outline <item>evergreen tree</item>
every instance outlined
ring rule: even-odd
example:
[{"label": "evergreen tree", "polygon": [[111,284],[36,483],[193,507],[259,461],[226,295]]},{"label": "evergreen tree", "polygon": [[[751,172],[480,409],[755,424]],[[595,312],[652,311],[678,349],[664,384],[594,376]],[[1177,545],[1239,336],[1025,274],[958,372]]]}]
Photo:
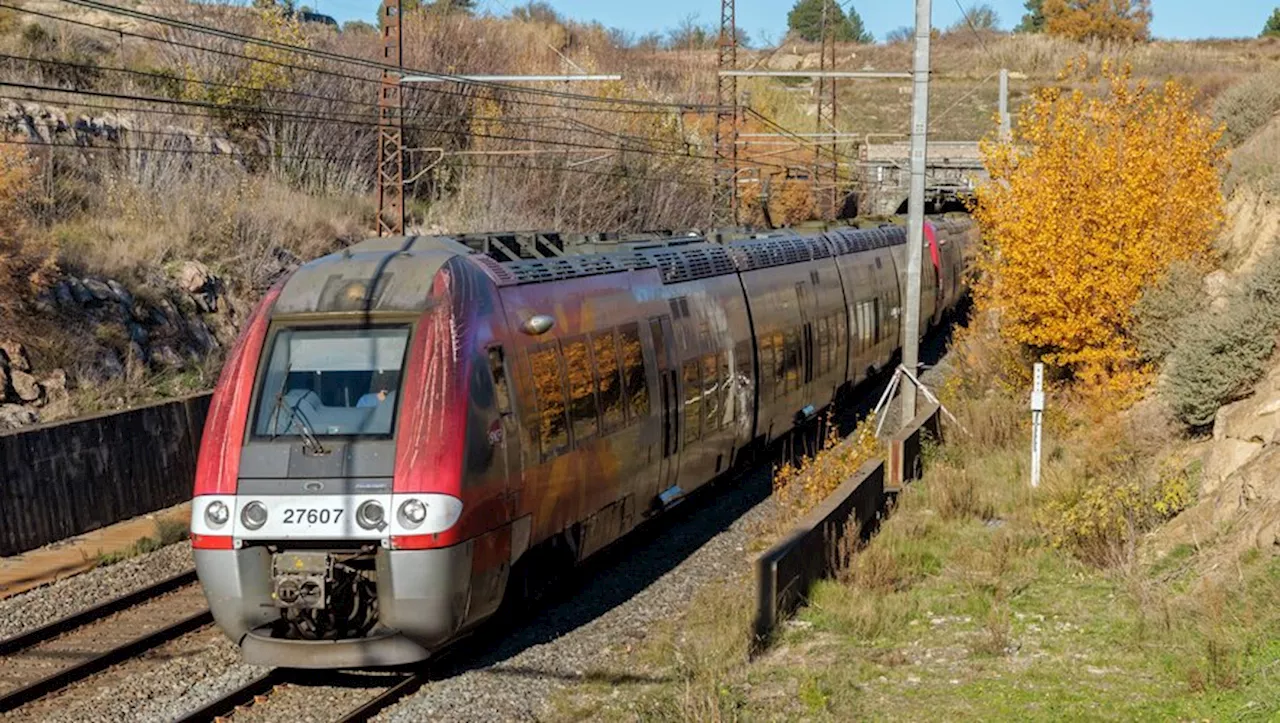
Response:
[{"label": "evergreen tree", "polygon": [[788,28],[807,41],[816,42],[821,40],[823,7],[824,3],[828,3],[828,22],[834,23],[836,41],[870,43],[875,41],[871,33],[867,32],[860,16],[854,8],[850,7],[847,14],[835,0],[798,0],[788,15]]},{"label": "evergreen tree", "polygon": [[1028,12],[1022,18],[1021,23],[1015,28],[1015,32],[1032,33],[1039,33],[1044,32],[1046,22],[1042,7],[1043,0],[1026,0],[1024,6]]},{"label": "evergreen tree", "polygon": [[1280,7],[1277,7],[1265,24],[1260,37],[1280,37]]}]

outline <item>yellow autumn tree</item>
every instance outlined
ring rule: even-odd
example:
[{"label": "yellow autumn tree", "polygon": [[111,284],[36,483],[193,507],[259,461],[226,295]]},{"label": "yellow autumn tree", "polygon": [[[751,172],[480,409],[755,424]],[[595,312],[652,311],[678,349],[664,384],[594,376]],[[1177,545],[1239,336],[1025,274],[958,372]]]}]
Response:
[{"label": "yellow autumn tree", "polygon": [[1120,42],[1149,40],[1150,34],[1151,10],[1150,0],[1043,0],[1042,9],[1047,33],[1077,40],[1089,39]]},{"label": "yellow autumn tree", "polygon": [[[215,104],[218,114],[235,126],[250,127],[258,120],[258,113],[266,109],[270,93],[293,88],[297,71],[292,66],[308,66],[310,61],[289,50],[249,43],[244,46],[244,64],[217,66],[212,74],[213,85],[199,82],[206,78],[206,73],[193,68],[187,68],[186,96]],[[309,42],[296,15],[287,14],[283,8],[273,4],[268,7],[255,8],[261,28],[255,34],[269,41],[300,47],[309,47]]]},{"label": "yellow autumn tree", "polygon": [[1041,88],[1020,112],[1013,142],[985,141],[981,149],[992,180],[978,189],[974,213],[983,235],[976,295],[980,308],[996,313],[1001,335],[1087,381],[1131,384],[1140,368],[1133,335],[1133,308],[1146,286],[1163,277],[1174,261],[1206,261],[1224,213],[1218,171],[1224,155],[1217,143],[1222,132],[1192,106],[1192,93],[1174,81],[1155,88],[1132,78],[1130,68],[1104,64],[1099,73],[1090,73],[1084,60],[1070,63],[1060,79],[1077,89]]}]

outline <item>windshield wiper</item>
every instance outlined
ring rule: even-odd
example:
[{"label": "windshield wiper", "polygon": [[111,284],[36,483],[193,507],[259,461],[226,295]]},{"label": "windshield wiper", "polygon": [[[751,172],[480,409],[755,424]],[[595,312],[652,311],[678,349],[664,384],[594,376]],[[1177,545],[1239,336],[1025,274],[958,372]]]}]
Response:
[{"label": "windshield wiper", "polygon": [[[297,424],[305,448],[317,455],[328,453],[316,435],[312,426],[297,404],[290,407],[289,416],[286,422],[286,428],[291,429]],[[288,379],[292,368],[292,362],[285,369],[280,388],[277,394],[270,421],[271,435],[270,439],[274,441],[279,435],[277,420],[280,412],[285,405],[285,398]]]}]

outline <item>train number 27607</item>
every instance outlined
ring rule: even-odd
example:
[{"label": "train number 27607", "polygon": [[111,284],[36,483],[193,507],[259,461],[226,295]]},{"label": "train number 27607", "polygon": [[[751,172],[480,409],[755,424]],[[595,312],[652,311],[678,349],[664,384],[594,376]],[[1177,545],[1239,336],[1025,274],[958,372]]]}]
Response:
[{"label": "train number 27607", "polygon": [[340,508],[334,509],[323,509],[285,508],[283,524],[308,524],[312,525],[321,524],[338,523],[344,511]]}]

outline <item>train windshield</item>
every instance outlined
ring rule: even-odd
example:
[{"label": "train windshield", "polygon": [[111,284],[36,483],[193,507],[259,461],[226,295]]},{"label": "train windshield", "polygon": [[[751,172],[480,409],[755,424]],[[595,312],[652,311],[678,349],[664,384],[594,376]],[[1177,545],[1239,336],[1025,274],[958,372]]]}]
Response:
[{"label": "train windshield", "polygon": [[275,334],[266,371],[260,382],[254,434],[259,437],[388,436],[393,430],[409,331],[408,327],[378,327],[357,329],[285,328]]}]

